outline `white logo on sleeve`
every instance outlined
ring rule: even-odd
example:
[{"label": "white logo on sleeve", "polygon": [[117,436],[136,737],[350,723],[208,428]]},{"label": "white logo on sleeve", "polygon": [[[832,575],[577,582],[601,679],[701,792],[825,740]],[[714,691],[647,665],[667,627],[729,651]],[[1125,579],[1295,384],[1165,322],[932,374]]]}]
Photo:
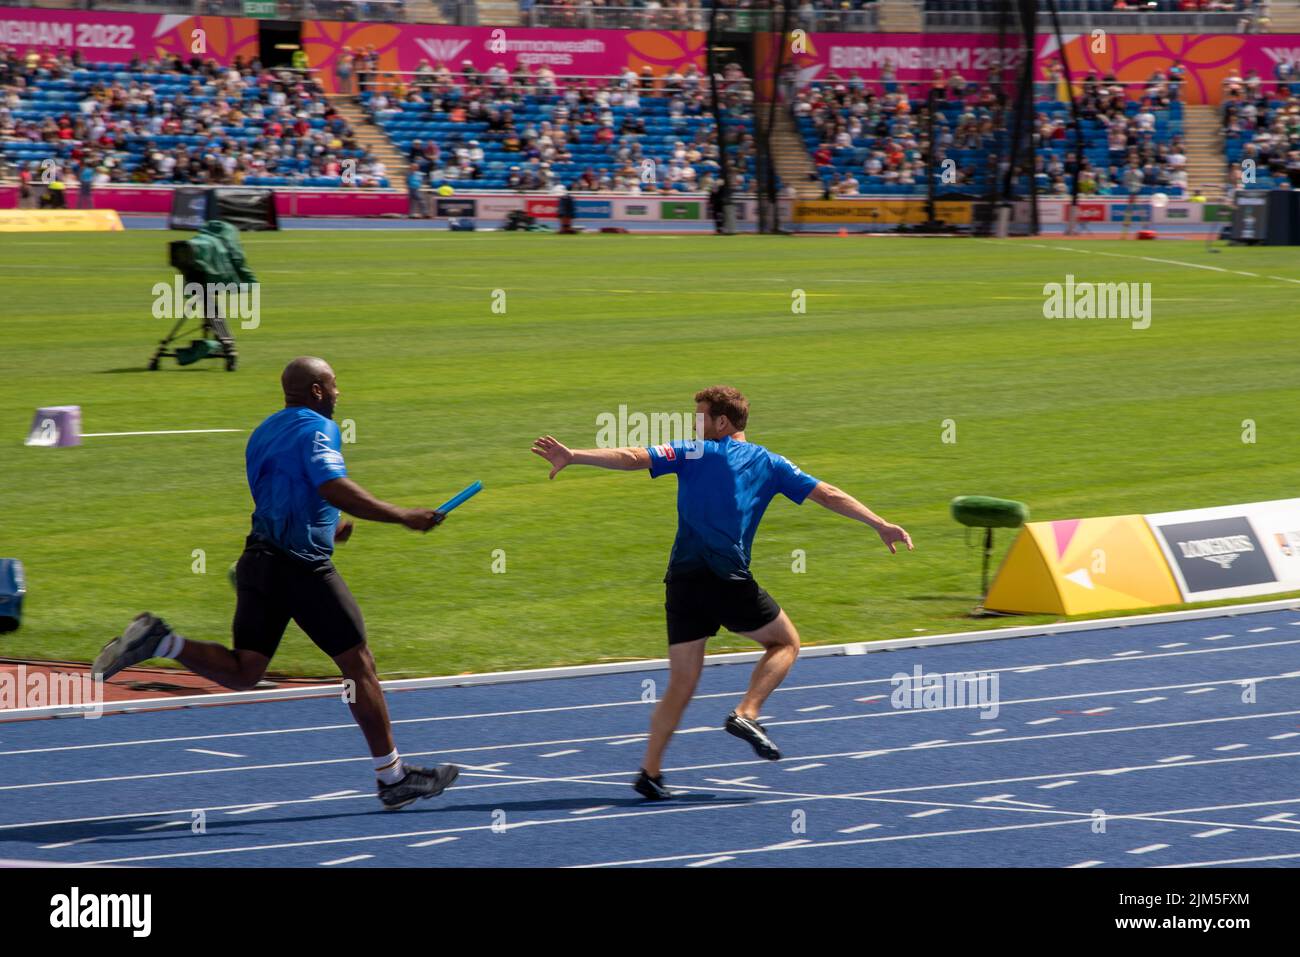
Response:
[{"label": "white logo on sleeve", "polygon": [[314,437],[312,462],[322,462],[331,467],[341,467],[344,461],[342,453],[329,447],[329,437],[320,431],[316,431]]},{"label": "white logo on sleeve", "polygon": [[801,469],[787,458],[781,455],[782,460],[791,468],[796,475],[802,474]]}]

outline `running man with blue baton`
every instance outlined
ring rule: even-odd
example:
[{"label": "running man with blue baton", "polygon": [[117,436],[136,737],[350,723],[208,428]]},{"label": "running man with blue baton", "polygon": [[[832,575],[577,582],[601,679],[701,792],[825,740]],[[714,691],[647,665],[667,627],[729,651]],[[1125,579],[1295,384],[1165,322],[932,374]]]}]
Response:
[{"label": "running man with blue baton", "polygon": [[460,771],[452,764],[430,769],[404,764],[396,748],[385,701],[358,604],[331,561],[334,543],[348,540],[354,523],[340,519],[340,510],[359,519],[398,524],[424,533],[444,522],[446,512],[477,491],[476,483],[440,509],[403,508],[381,501],[348,477],[340,447],[340,431],[332,416],[339,393],[332,368],[321,358],[299,357],[288,364],[281,377],[286,406],[263,421],[251,436],[246,449],[246,473],[255,506],[251,531],[236,569],[237,603],[233,623],[233,650],[219,643],[184,638],[153,614],[140,614],[98,656],[91,670],[106,680],[125,668],[153,658],[174,658],[191,671],[233,690],[253,689],[262,678],[291,618],[336,664],[350,685],[349,705],[369,747],[378,781],[378,797],[385,810],[397,810],[421,798],[435,797],[454,782]]},{"label": "running man with blue baton", "polygon": [[550,479],[568,465],[589,465],[618,470],[648,470],[651,479],[672,473],[677,476],[678,529],[665,578],[670,684],[653,712],[645,756],[634,789],[648,800],[663,800],[675,795],[664,786],[661,763],[665,749],[695,691],[704,661],[706,641],[723,627],[759,643],[765,651],[753,670],[747,693],[725,721],[724,730],[750,744],[759,757],[778,761],[781,752],[757,720],[766,699],[781,683],[798,657],[799,635],[786,613],[755,581],[749,569],[752,543],[759,523],[771,499],[780,493],[799,505],[807,498],[834,512],[870,526],[893,554],[898,544],[914,548],[907,530],[882,519],[846,492],[806,474],[782,456],[745,440],[749,407],[745,396],[733,388],[718,385],[695,394],[697,419],[701,424],[699,440],[649,447],[571,450],[549,435],[536,440],[531,450],[551,463]]}]

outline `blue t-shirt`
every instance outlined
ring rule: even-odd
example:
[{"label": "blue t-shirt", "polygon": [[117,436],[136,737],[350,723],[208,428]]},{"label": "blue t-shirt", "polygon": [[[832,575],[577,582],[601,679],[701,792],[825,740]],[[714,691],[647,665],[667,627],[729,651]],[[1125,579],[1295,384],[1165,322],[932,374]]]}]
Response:
[{"label": "blue t-shirt", "polygon": [[252,523],[253,536],[292,556],[308,562],[320,562],[330,559],[339,511],[319,495],[318,488],[322,483],[348,475],[340,448],[340,429],[333,421],[307,407],[288,407],[267,417],[251,435],[246,450],[247,479],[255,504]]},{"label": "blue t-shirt", "polygon": [[726,437],[720,441],[676,442],[649,448],[651,478],[671,473],[678,475],[678,529],[665,580],[707,570],[724,579],[745,580],[752,578],[749,568],[752,543],[759,523],[771,499],[779,493],[799,505],[819,483],[784,457],[755,444]]}]

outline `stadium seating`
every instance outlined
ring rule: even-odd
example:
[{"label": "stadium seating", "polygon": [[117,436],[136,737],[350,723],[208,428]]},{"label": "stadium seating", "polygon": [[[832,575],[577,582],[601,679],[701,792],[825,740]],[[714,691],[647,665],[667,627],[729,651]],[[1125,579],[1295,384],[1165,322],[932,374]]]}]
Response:
[{"label": "stadium seating", "polygon": [[[597,122],[582,122],[575,107],[567,118],[557,119],[557,109],[566,105],[564,85],[560,84],[554,92],[507,90],[491,94],[486,107],[501,114],[511,113],[512,129],[491,129],[489,120],[462,115],[469,96],[460,83],[451,91],[424,97],[418,102],[378,99],[383,94],[363,93],[360,98],[364,108],[403,153],[423,159],[429,186],[477,190],[571,186],[587,171],[595,175],[601,188],[659,189],[679,192],[706,189],[717,174],[715,123],[701,100],[687,96],[684,111],[673,115],[668,95],[643,95],[634,107],[615,104],[589,107]],[[734,170],[743,177],[743,189],[754,188],[752,153],[744,144],[752,142],[753,116],[747,109],[730,111],[728,125],[731,137],[741,139],[729,146]],[[536,143],[549,124],[554,133],[564,133],[566,153],[547,161]],[[692,177],[678,179],[684,163],[671,161],[674,153],[695,147],[702,156],[689,164]],[[465,168],[456,162],[457,151],[482,149],[482,159]],[[608,143],[597,142],[597,135],[606,124],[612,128],[614,136]],[[508,149],[507,138],[512,130],[519,138],[518,149]],[[654,161],[654,177],[641,175],[647,161]],[[625,125],[644,123],[644,131],[624,131]],[[605,89],[614,90],[621,81],[611,80]],[[636,176],[618,173],[635,166]],[[529,164],[531,154],[539,154],[539,162]],[[530,167],[534,170],[532,183],[527,180]]]}]

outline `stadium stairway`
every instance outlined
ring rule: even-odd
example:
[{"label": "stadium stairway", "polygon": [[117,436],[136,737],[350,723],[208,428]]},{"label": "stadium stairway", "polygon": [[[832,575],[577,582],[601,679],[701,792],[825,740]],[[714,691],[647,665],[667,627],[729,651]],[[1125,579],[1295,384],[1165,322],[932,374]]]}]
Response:
[{"label": "stadium stairway", "polygon": [[1206,189],[1211,200],[1218,199],[1226,181],[1225,161],[1217,107],[1213,105],[1190,105],[1185,107],[1184,120],[1184,139],[1189,192],[1194,193],[1198,190]]},{"label": "stadium stairway", "polygon": [[486,26],[499,26],[521,25],[520,9],[518,0],[477,0],[477,10],[478,24]]},{"label": "stadium stairway", "polygon": [[821,197],[823,190],[812,159],[788,111],[778,108],[771,138],[773,162],[778,176],[783,183],[793,184],[798,199],[817,199]]},{"label": "stadium stairway", "polygon": [[378,126],[374,125],[349,94],[328,94],[327,98],[329,103],[347,122],[353,130],[358,145],[380,159],[386,167],[386,175],[390,184],[401,186],[404,182],[409,164],[405,157]]},{"label": "stadium stairway", "polygon": [[1300,33],[1300,0],[1273,0],[1269,9],[1269,33]]},{"label": "stadium stairway", "polygon": [[879,15],[878,28],[884,32],[921,32],[925,29],[921,0],[879,0]]}]

